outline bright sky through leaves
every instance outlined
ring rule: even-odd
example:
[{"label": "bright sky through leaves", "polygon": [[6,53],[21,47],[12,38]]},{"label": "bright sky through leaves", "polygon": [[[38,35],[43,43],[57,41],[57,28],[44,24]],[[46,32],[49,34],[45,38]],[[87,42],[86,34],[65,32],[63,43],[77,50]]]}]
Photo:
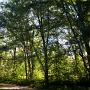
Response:
[{"label": "bright sky through leaves", "polygon": [[0,0],[0,2],[3,2],[5,0]]},{"label": "bright sky through leaves", "polygon": [[6,2],[8,0],[0,0],[0,2]]}]

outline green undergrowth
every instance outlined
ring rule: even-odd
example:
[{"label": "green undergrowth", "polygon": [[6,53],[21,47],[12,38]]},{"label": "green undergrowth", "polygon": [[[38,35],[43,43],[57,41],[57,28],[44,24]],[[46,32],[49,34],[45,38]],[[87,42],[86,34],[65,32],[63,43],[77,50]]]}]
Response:
[{"label": "green undergrowth", "polygon": [[28,86],[34,88],[34,87],[39,89],[42,90],[90,90],[90,82],[88,81],[64,81],[58,80],[60,81],[55,81],[49,82],[48,88],[46,87],[45,86],[45,81],[43,80],[28,80],[22,79],[24,80],[18,79],[19,80],[15,79],[2,78],[4,79],[0,78],[0,83],[13,84],[15,84],[21,86]]}]

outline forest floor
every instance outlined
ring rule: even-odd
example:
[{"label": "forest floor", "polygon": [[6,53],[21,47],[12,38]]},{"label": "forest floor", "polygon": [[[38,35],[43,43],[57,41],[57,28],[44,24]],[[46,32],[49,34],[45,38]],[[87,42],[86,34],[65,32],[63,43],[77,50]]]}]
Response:
[{"label": "forest floor", "polygon": [[43,89],[45,88],[42,89],[32,88],[29,86],[19,86],[14,84],[10,84],[0,83],[0,90],[90,90],[90,87],[62,87],[64,86],[56,88],[55,87],[51,87],[48,89]]},{"label": "forest floor", "polygon": [[0,90],[39,90],[35,88],[31,88],[27,86],[18,86],[14,84],[8,84],[0,83]]}]

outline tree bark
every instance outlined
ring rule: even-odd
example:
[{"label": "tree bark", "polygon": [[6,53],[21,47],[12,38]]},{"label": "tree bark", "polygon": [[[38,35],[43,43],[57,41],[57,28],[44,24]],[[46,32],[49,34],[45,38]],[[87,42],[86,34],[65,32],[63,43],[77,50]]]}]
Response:
[{"label": "tree bark", "polygon": [[27,67],[27,60],[26,51],[26,47],[24,45],[24,57],[25,69],[26,77],[26,81],[28,78]]}]

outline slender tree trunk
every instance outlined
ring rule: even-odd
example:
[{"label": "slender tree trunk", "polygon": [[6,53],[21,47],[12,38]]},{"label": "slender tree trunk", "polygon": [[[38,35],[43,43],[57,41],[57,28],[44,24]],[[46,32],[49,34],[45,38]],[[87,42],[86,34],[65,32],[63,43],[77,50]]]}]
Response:
[{"label": "slender tree trunk", "polygon": [[48,61],[47,50],[47,46],[45,42],[44,33],[42,30],[41,35],[43,43],[44,55],[45,67],[44,72],[45,70],[45,85],[47,88],[49,83],[48,78]]},{"label": "slender tree trunk", "polygon": [[89,67],[88,69],[89,75],[89,80],[90,78],[90,51],[89,40],[87,40],[89,39],[85,40],[85,45],[87,54],[87,58]]},{"label": "slender tree trunk", "polygon": [[31,71],[31,66],[29,56],[28,58],[28,70],[29,78],[32,78],[30,77]]},{"label": "slender tree trunk", "polygon": [[44,35],[42,35],[43,44],[44,54],[45,67],[45,85],[47,88],[49,83],[48,76],[48,61],[47,50],[47,46],[46,48],[47,44],[46,46],[45,43]]},{"label": "slender tree trunk", "polygon": [[13,51],[14,51],[13,58],[14,62],[14,66],[15,66],[16,54],[16,46]]},{"label": "slender tree trunk", "polygon": [[34,63],[33,59],[34,61],[33,56],[31,51],[31,75],[30,75],[32,80],[33,80],[33,76],[34,70]]},{"label": "slender tree trunk", "polygon": [[47,55],[47,51],[45,49],[45,83],[47,88],[49,83],[48,80],[48,60]]},{"label": "slender tree trunk", "polygon": [[[30,48],[26,47],[26,53],[28,65],[28,78],[32,78],[30,77],[31,71],[31,65],[29,55],[29,50],[28,49]],[[28,43],[27,44],[28,46]]]},{"label": "slender tree trunk", "polygon": [[[43,17],[42,16],[38,16],[37,14],[39,24],[40,26],[40,32],[42,40],[43,45],[44,57],[45,66],[44,67],[44,72],[45,76],[44,74],[45,80],[45,85],[47,89],[49,85],[48,72],[48,61],[47,48],[48,41],[49,33],[49,15],[48,18],[48,27],[47,32],[44,32],[43,23]],[[41,5],[42,1],[43,0],[40,0],[40,10],[42,7]],[[45,37],[45,33],[47,33],[47,37]],[[42,14],[42,10],[41,9],[40,14]]]},{"label": "slender tree trunk", "polygon": [[24,57],[25,69],[26,77],[26,81],[28,78],[27,67],[27,60],[26,51],[26,47],[24,45]]}]

